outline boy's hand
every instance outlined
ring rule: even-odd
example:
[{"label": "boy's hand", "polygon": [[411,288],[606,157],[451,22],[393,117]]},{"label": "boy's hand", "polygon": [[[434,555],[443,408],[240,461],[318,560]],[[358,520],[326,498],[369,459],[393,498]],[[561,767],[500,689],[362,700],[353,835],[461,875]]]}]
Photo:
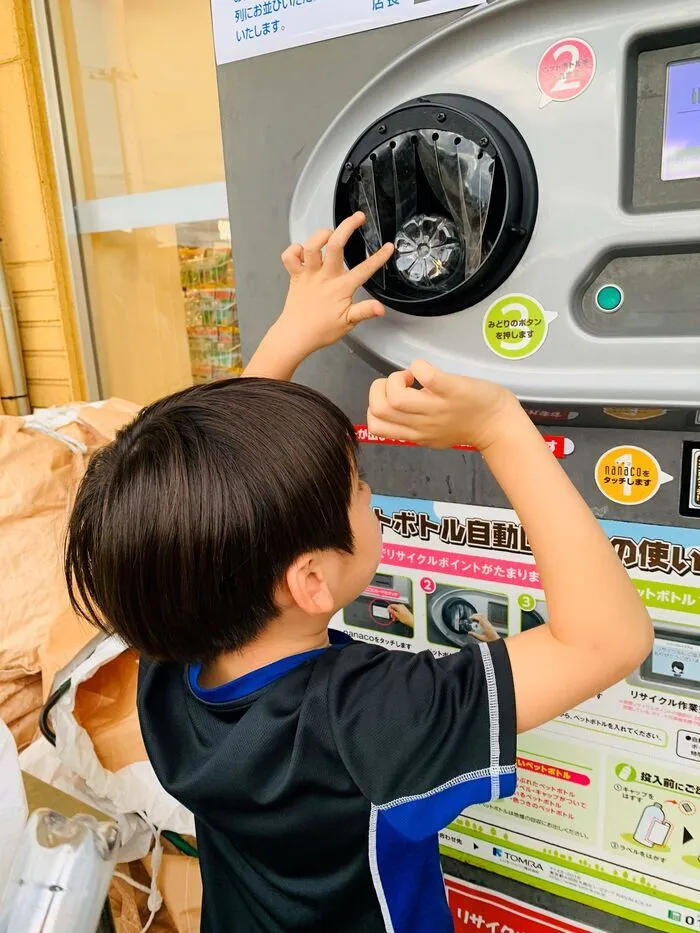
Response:
[{"label": "boy's hand", "polygon": [[414,618],[413,614],[409,608],[403,604],[396,604],[392,605],[389,605],[388,610],[391,617],[392,621],[400,623],[409,628],[414,630]]},{"label": "boy's hand", "polygon": [[[423,361],[417,361],[406,371],[393,373],[389,378],[376,381],[370,391],[368,417],[368,427],[371,432],[382,437],[413,442],[419,445],[442,449],[461,444],[470,444],[483,451],[507,431],[513,417],[525,416],[515,397],[505,389],[491,382],[447,374]],[[422,389],[414,388],[414,382],[420,383]]]},{"label": "boy's hand", "polygon": [[335,343],[348,334],[358,323],[383,315],[384,309],[380,302],[370,299],[353,304],[354,294],[387,263],[394,250],[393,244],[387,244],[350,272],[344,267],[344,250],[350,238],[365,222],[365,214],[357,213],[339,225],[335,231],[321,230],[314,234],[304,246],[291,245],[281,257],[290,278],[289,292],[279,323],[280,328],[288,329],[290,339],[304,349],[305,355]]},{"label": "boy's hand", "polygon": [[380,302],[372,299],[353,303],[354,293],[385,265],[395,250],[389,243],[349,272],[344,265],[344,249],[350,238],[365,222],[365,215],[357,213],[340,224],[336,231],[320,230],[304,246],[292,245],[283,253],[282,260],[290,276],[289,292],[281,316],[267,333],[243,374],[289,381],[299,365],[315,351],[339,341],[359,323],[382,315],[384,310]]},{"label": "boy's hand", "polygon": [[486,617],[481,614],[475,614],[471,616],[470,621],[478,624],[481,630],[480,632],[476,632],[472,631],[471,634],[475,639],[481,642],[488,643],[499,641],[500,637]]}]

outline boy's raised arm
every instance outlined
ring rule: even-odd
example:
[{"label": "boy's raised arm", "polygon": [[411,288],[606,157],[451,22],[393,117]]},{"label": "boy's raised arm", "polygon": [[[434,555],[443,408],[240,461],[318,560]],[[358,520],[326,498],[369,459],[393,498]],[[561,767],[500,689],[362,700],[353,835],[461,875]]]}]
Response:
[{"label": "boy's raised arm", "polygon": [[[440,448],[466,442],[477,447],[517,513],[527,533],[543,584],[548,608],[549,624],[507,639],[506,644],[513,673],[519,732],[527,731],[554,718],[626,677],[649,655],[653,644],[653,626],[643,603],[601,527],[513,395],[492,383],[446,374],[421,361],[406,371],[376,382],[371,391],[368,428],[378,435]],[[420,391],[413,387],[414,378],[424,387]]]},{"label": "boy's raised arm", "polygon": [[348,271],[344,265],[344,249],[350,238],[365,222],[365,214],[357,213],[340,224],[336,230],[320,230],[303,245],[292,245],[283,253],[282,260],[290,278],[289,290],[282,314],[267,333],[244,371],[244,377],[264,377],[286,381],[291,379],[299,365],[316,350],[334,344],[348,334],[358,323],[383,315],[384,309],[378,301],[371,299],[353,303],[354,294],[389,260],[393,252],[393,244],[387,244],[354,269]]}]

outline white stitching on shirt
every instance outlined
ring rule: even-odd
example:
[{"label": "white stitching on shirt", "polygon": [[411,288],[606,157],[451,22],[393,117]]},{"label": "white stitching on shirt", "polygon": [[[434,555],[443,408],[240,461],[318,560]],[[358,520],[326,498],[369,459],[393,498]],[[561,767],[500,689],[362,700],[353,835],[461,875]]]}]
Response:
[{"label": "white stitching on shirt", "polygon": [[[492,776],[492,768],[485,768],[458,776],[439,786],[424,793],[420,794],[403,797],[376,807],[380,810],[386,810],[399,806],[403,804],[425,799],[462,784],[470,781]],[[515,764],[510,766],[498,766],[498,775],[514,774],[516,770]]]},{"label": "white stitching on shirt", "polygon": [[425,799],[469,781],[491,777],[491,801],[500,797],[500,775],[514,774],[516,770],[515,765],[500,766],[500,731],[499,708],[496,677],[492,657],[488,646],[482,643],[479,647],[484,666],[487,690],[489,715],[490,761],[489,767],[469,772],[453,779],[438,787],[421,794],[404,797],[379,806],[371,804],[368,839],[368,849],[369,865],[374,888],[381,911],[386,933],[396,933],[391,917],[379,870],[377,851],[377,820],[379,811],[388,810],[412,802]]},{"label": "white stitching on shirt", "polygon": [[500,722],[498,697],[496,677],[491,653],[487,644],[481,642],[479,646],[485,671],[488,699],[490,730],[490,763],[491,785],[491,801],[500,798]]},{"label": "white stitching on shirt", "polygon": [[385,927],[386,933],[395,933],[386,896],[383,887],[378,865],[377,850],[377,822],[378,808],[371,804],[368,840],[368,850],[370,870],[375,891],[380,907]]},{"label": "white stitching on shirt", "polygon": [[500,719],[496,676],[492,658],[488,645],[482,642],[479,646],[485,672],[488,701],[489,716],[490,760],[489,767],[464,774],[422,794],[406,796],[378,806],[378,810],[388,810],[403,804],[425,799],[473,780],[482,779],[491,776],[491,800],[500,799],[500,775],[514,774],[516,770],[515,765],[500,766]]}]

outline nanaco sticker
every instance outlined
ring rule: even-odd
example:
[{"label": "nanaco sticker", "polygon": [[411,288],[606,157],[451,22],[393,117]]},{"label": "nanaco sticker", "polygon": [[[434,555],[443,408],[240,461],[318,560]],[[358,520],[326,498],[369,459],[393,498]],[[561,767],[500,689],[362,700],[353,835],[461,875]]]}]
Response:
[{"label": "nanaco sticker", "polygon": [[499,357],[511,360],[518,360],[526,358],[538,351],[548,336],[549,324],[556,319],[557,313],[546,311],[538,301],[530,296],[519,294],[511,294],[500,298],[490,306],[483,320],[483,335],[488,348]]},{"label": "nanaco sticker", "polygon": [[665,473],[654,456],[642,448],[631,446],[621,446],[609,450],[600,457],[595,469],[595,481],[600,490],[609,500],[622,505],[640,505],[653,498],[661,486],[673,480],[673,477]]},{"label": "nanaco sticker", "polygon": [[558,41],[549,47],[540,59],[537,74],[538,85],[541,93],[540,108],[544,108],[551,102],[568,102],[581,95],[591,83],[595,75],[597,64],[594,50],[586,41],[576,38],[567,38]]}]

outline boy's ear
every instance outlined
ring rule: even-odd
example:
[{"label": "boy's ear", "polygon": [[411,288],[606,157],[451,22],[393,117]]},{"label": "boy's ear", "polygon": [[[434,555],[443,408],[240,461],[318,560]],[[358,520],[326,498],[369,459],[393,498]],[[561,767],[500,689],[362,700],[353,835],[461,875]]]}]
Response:
[{"label": "boy's ear", "polygon": [[312,553],[301,556],[290,566],[285,575],[287,594],[292,603],[308,615],[326,615],[332,612],[335,606],[324,565],[323,556],[316,553]]}]

